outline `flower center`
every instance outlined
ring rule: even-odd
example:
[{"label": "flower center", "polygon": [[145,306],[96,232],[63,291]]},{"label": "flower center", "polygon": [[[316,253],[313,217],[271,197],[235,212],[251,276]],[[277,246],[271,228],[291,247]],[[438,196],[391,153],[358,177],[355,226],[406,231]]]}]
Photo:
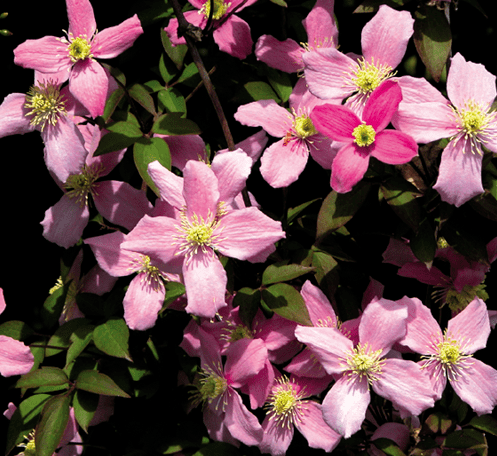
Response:
[{"label": "flower center", "polygon": [[197,389],[192,396],[193,403],[196,405],[208,403],[216,402],[215,406],[216,410],[220,405],[224,411],[224,402],[222,401],[223,395],[228,386],[227,380],[221,375],[222,371],[221,365],[215,370],[209,367],[200,370],[199,374],[201,378],[198,381],[196,385]]},{"label": "flower center", "polygon": [[246,338],[251,339],[254,337],[253,331],[244,325],[240,324],[235,326],[232,328],[226,328],[225,332],[221,337],[229,342],[232,342]]},{"label": "flower center", "polygon": [[452,312],[458,313],[463,310],[477,297],[485,301],[489,298],[488,294],[485,289],[485,284],[483,283],[476,286],[465,285],[460,293],[454,289],[449,289],[446,296],[445,303],[447,303]]},{"label": "flower center", "polygon": [[36,456],[35,437],[34,431],[31,431],[28,436],[23,436],[28,440],[26,443],[22,443],[17,446],[24,449],[22,452],[17,455],[20,456]]},{"label": "flower center", "polygon": [[158,267],[151,264],[151,258],[147,255],[140,255],[140,257],[133,260],[132,265],[130,269],[136,270],[137,267],[141,268],[136,272],[141,275],[141,282],[146,281],[152,288],[157,293],[163,286],[162,282],[163,276]]},{"label": "flower center", "polygon": [[355,137],[354,141],[357,145],[361,147],[370,146],[374,142],[375,138],[375,131],[373,127],[365,124],[362,124],[353,129],[352,135]]},{"label": "flower center", "polygon": [[24,115],[33,117],[29,123],[34,126],[40,125],[42,132],[48,122],[51,126],[55,126],[60,116],[66,114],[65,103],[65,99],[60,93],[59,87],[49,80],[46,84],[40,82],[38,86],[32,86],[26,95],[24,107],[32,110]]},{"label": "flower center", "polygon": [[91,50],[91,46],[88,42],[87,38],[79,36],[76,38],[72,39],[68,47],[69,55],[72,62],[75,63],[80,60],[83,60],[87,58],[92,58]]},{"label": "flower center", "polygon": [[376,65],[373,58],[370,63],[363,58],[357,63],[357,64],[353,71],[351,80],[356,87],[356,90],[363,94],[369,94],[374,90],[385,80],[393,76],[392,68],[387,65],[376,63]]},{"label": "flower center", "polygon": [[367,343],[363,345],[359,343],[356,347],[352,349],[346,360],[346,366],[349,372],[348,374],[350,378],[358,378],[361,382],[363,375],[368,379],[368,384],[372,384],[374,381],[378,380],[379,376],[382,372],[382,368],[386,360],[380,358],[383,350],[381,349],[374,351],[373,352]]},{"label": "flower center", "polygon": [[303,139],[318,133],[313,124],[312,121],[307,114],[303,114],[303,115],[295,117],[293,125],[296,132],[299,137]]},{"label": "flower center", "polygon": [[292,382],[286,377],[280,377],[275,380],[276,384],[268,397],[265,407],[270,415],[270,420],[275,420],[282,427],[289,427],[297,421],[301,421],[301,416],[307,402],[302,400],[305,394],[303,390],[297,393],[296,384]]},{"label": "flower center", "polygon": [[[212,3],[213,6],[212,17],[213,20],[218,20],[222,18],[226,13],[228,9],[231,5],[231,3],[226,3],[222,0],[213,0]],[[207,0],[199,11],[199,14],[203,14],[208,20],[211,13],[211,0]]]},{"label": "flower center", "polygon": [[97,186],[94,182],[98,179],[100,172],[100,168],[93,166],[84,166],[82,172],[76,175],[70,175],[67,180],[64,186],[67,191],[67,196],[72,199],[75,199],[77,203],[83,206],[88,205],[88,195],[90,194],[95,195]]}]

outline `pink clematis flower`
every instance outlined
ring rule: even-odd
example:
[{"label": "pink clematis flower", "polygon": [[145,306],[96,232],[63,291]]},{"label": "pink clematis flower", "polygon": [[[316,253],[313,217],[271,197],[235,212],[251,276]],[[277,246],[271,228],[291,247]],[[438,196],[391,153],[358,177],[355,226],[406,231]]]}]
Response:
[{"label": "pink clematis flower", "polygon": [[[29,348],[22,342],[4,335],[0,335],[0,374],[5,377],[17,375],[22,375],[28,373],[34,365],[34,357]],[[0,288],[0,315],[5,310],[6,306],[3,290],[4,289]]]},{"label": "pink clematis flower", "polygon": [[275,248],[274,243],[285,236],[280,223],[273,220],[254,207],[233,210],[228,206],[244,187],[252,165],[251,159],[241,151],[217,155],[210,167],[203,162],[189,161],[184,168],[183,178],[177,176],[156,162],[149,164],[149,173],[160,191],[160,197],[180,211],[179,219],[165,216],[151,217],[145,216],[129,234],[122,248],[155,257],[175,268],[171,272],[182,273],[188,302],[186,311],[195,315],[212,318],[220,308],[226,306],[225,299],[227,276],[217,254],[253,262],[264,261]]},{"label": "pink clematis flower", "polygon": [[385,130],[403,97],[398,82],[387,80],[373,92],[366,102],[361,119],[351,110],[347,106],[328,104],[316,106],[309,116],[317,130],[329,137],[344,144],[335,157],[332,164],[331,187],[339,193],[345,193],[350,191],[356,183],[360,181],[368,168],[370,157],[374,157],[382,162],[395,165],[409,162],[417,153],[418,147],[414,140],[406,134],[395,130]]},{"label": "pink clematis flower", "polygon": [[59,38],[52,36],[48,36],[35,40],[27,40],[14,50],[15,63],[25,68],[31,68],[44,73],[54,74],[60,84],[69,79],[69,90],[89,111],[93,117],[103,114],[104,106],[109,94],[109,75],[100,64],[93,59],[108,59],[116,57],[133,45],[134,41],[143,33],[137,14],[116,26],[97,32],[96,23],[92,6],[89,0],[66,0],[69,27],[67,37]]},{"label": "pink clematis flower", "polygon": [[[213,0],[214,9],[212,13],[212,22],[210,25],[213,30],[213,38],[220,50],[240,59],[245,59],[252,51],[253,42],[251,37],[250,28],[247,22],[234,14],[255,3],[258,0],[232,0],[230,3],[223,0]],[[204,30],[209,22],[209,17],[211,13],[210,6],[210,0],[188,0],[197,9],[192,11],[188,11],[184,13],[185,19],[191,24]],[[181,44],[185,44],[185,38],[177,36],[178,28],[178,20],[174,18],[169,21],[168,26],[164,29],[170,39],[173,46]]]},{"label": "pink clematis flower", "polygon": [[485,304],[480,298],[475,298],[467,307],[448,322],[446,330],[442,333],[439,325],[431,313],[430,309],[424,305],[417,298],[404,298],[400,301],[408,308],[407,332],[405,336],[399,343],[405,345],[415,352],[423,355],[423,359],[418,363],[428,375],[429,383],[438,401],[441,397],[448,380],[456,393],[464,402],[468,403],[478,415],[489,414],[497,404],[497,370],[472,357],[475,352],[485,347],[490,333],[489,315]]},{"label": "pink clematis flower", "polygon": [[302,23],[307,33],[308,38],[308,42],[302,45],[290,38],[282,42],[270,35],[262,35],[258,40],[255,47],[255,54],[257,59],[265,63],[269,66],[288,73],[293,73],[302,71],[304,67],[303,56],[304,53],[311,53],[318,49],[331,47],[336,48],[338,43],[338,29],[335,22],[334,15],[334,0],[317,0],[314,6]]},{"label": "pink clematis flower", "polygon": [[314,107],[325,102],[313,96],[306,88],[304,80],[299,80],[293,92],[290,102],[291,113],[273,100],[260,100],[240,106],[234,116],[236,120],[245,125],[253,127],[262,127],[270,135],[281,139],[268,147],[262,155],[260,171],[264,179],[274,188],[286,187],[297,180],[307,164],[309,153],[322,166],[329,169],[331,167],[332,155],[330,148],[332,141],[316,130],[309,116]]},{"label": "pink clematis flower", "polygon": [[362,315],[359,325],[359,342],[356,346],[352,341],[335,329],[298,326],[295,332],[297,339],[308,346],[321,363],[328,374],[342,374],[327,394],[322,404],[324,419],[332,429],[347,438],[360,429],[366,415],[366,411],[370,401],[370,387],[377,394],[391,401],[403,417],[418,414],[434,405],[434,394],[428,384],[426,375],[415,362],[388,356],[394,344],[405,335],[408,312],[404,304],[383,299],[379,299],[368,304]]},{"label": "pink clematis flower", "polygon": [[392,120],[394,126],[410,135],[419,143],[427,143],[443,138],[451,138],[442,154],[438,178],[434,188],[440,193],[442,200],[458,207],[483,191],[481,172],[483,153],[482,145],[493,152],[497,152],[497,111],[490,111],[497,94],[495,83],[496,77],[487,71],[484,66],[467,61],[458,53],[452,58],[447,80],[447,92],[451,105],[440,93],[429,102],[419,103],[401,103],[398,112]]}]

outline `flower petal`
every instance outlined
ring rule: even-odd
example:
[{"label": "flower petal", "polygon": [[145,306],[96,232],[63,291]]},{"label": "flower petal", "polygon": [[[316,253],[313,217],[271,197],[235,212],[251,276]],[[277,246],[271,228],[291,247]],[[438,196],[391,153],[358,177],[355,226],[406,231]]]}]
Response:
[{"label": "flower petal", "polygon": [[22,342],[7,336],[0,335],[0,374],[5,377],[16,375],[22,375],[28,373],[34,365],[34,357],[29,348]]},{"label": "flower petal", "polygon": [[262,127],[269,135],[281,138],[285,136],[292,126],[291,116],[286,109],[278,105],[273,99],[269,100],[260,100],[239,106],[234,116],[237,121],[244,125],[254,127]]},{"label": "flower petal", "polygon": [[339,193],[348,193],[360,181],[368,169],[369,163],[369,148],[365,147],[360,147],[353,143],[349,143],[339,150],[332,164],[331,187]]},{"label": "flower petal", "polygon": [[362,116],[363,120],[367,125],[371,125],[377,134],[384,129],[385,129],[390,122],[402,99],[402,94],[401,89],[397,82],[391,79],[388,79],[372,92],[365,105]]},{"label": "flower petal", "polygon": [[360,118],[348,108],[342,105],[328,104],[324,104],[314,107],[311,113],[310,117],[316,129],[324,135],[332,139],[340,142],[349,143],[353,141],[353,130],[362,123]]},{"label": "flower petal", "polygon": [[255,54],[258,60],[263,62],[272,68],[274,68],[287,73],[294,73],[303,68],[302,55],[304,50],[297,42],[290,38],[283,41],[280,41],[270,35],[262,35],[257,41],[255,47]]},{"label": "flower petal", "polygon": [[65,70],[69,70],[72,65],[67,48],[67,45],[61,42],[60,38],[52,36],[46,36],[36,40],[26,40],[14,49],[14,63],[24,68],[29,68],[37,70],[43,73],[56,73]]},{"label": "flower petal", "polygon": [[214,30],[213,35],[214,40],[219,47],[221,51],[225,52],[234,57],[241,59],[245,59],[252,52],[253,42],[251,36],[249,24],[239,17],[235,15],[231,15],[223,24]]},{"label": "flower petal", "polygon": [[372,156],[385,163],[395,165],[408,163],[411,159],[417,155],[418,151],[418,146],[412,137],[402,132],[394,130],[384,130],[379,133],[376,136],[374,144],[370,147],[371,155]]},{"label": "flower petal", "polygon": [[96,23],[93,8],[89,0],[66,0],[67,13],[69,21],[69,28],[68,32],[76,37],[82,35],[86,35],[89,42],[96,29]]}]

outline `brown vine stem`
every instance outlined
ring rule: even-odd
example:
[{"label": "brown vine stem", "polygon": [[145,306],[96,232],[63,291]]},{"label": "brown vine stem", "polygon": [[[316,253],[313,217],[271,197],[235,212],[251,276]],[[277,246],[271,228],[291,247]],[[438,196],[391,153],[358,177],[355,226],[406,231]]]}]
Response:
[{"label": "brown vine stem", "polygon": [[[201,78],[210,98],[219,120],[225,138],[228,146],[228,150],[235,151],[235,145],[227,120],[216,92],[209,75],[204,65],[195,42],[201,40],[202,36],[202,30],[194,26],[187,21],[177,0],[172,0],[171,3],[178,22],[178,36],[184,36],[187,46]],[[249,196],[246,188],[243,188],[242,193],[244,202],[247,207],[251,206]]]}]

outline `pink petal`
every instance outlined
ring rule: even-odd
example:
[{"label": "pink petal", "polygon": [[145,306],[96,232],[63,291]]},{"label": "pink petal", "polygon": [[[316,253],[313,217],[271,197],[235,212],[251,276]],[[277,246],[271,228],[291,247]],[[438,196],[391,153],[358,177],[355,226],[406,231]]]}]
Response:
[{"label": "pink petal", "polygon": [[67,44],[62,43],[59,38],[52,36],[46,36],[36,40],[27,40],[14,49],[14,63],[24,68],[29,68],[37,70],[43,73],[56,73],[65,70],[69,70],[72,65],[67,48]]},{"label": "pink petal", "polygon": [[327,170],[332,169],[332,164],[336,155],[341,147],[343,147],[343,143],[334,142],[334,141],[324,135],[319,133],[312,136],[312,141],[309,145],[309,152],[313,159],[315,161],[322,167]]},{"label": "pink petal", "polygon": [[183,179],[167,169],[156,160],[148,165],[148,172],[155,184],[159,190],[161,199],[166,201],[174,207],[180,209],[184,207],[186,203],[183,194]]},{"label": "pink petal", "polygon": [[337,326],[337,320],[336,315],[328,299],[322,291],[308,280],[303,285],[301,289],[301,294],[303,298],[311,320],[314,326],[323,325],[335,327]]},{"label": "pink petal", "polygon": [[432,85],[424,78],[416,78],[409,76],[400,76],[402,77],[392,78],[397,81],[401,88],[402,92],[402,102],[416,104],[429,102],[447,104],[448,102],[446,98]]},{"label": "pink petal", "polygon": [[[168,36],[170,40],[172,45],[175,46],[182,44],[186,44],[185,37],[178,37],[177,33],[178,25],[178,21],[175,17],[169,21],[168,25],[164,29]],[[206,19],[204,15],[198,13],[198,10],[194,10],[190,11],[186,11],[184,14],[186,21],[195,26],[199,27],[203,29],[206,23]]]},{"label": "pink petal", "polygon": [[286,109],[278,105],[273,99],[269,100],[261,100],[249,103],[238,107],[237,112],[233,115],[236,120],[244,125],[255,127],[262,127],[269,135],[281,138],[285,136],[292,126],[292,117]]},{"label": "pink petal", "polygon": [[165,289],[163,284],[160,280],[151,283],[147,278],[146,273],[142,272],[132,279],[129,285],[123,300],[124,312],[124,318],[127,324],[130,329],[143,331],[154,326],[157,319],[158,313],[161,309],[164,302],[165,294]]},{"label": "pink petal", "polygon": [[26,95],[25,94],[17,93],[13,93],[6,96],[0,107],[0,138],[7,136],[18,134],[23,134],[31,132],[35,130],[34,126],[30,125],[30,118],[25,115],[30,111],[24,107]]},{"label": "pink petal", "polygon": [[226,306],[225,298],[227,279],[226,272],[218,258],[210,249],[204,254],[200,249],[197,253],[185,260],[183,268],[184,282],[188,304],[187,302],[186,312],[195,315],[208,318],[213,318],[219,309]]},{"label": "pink petal", "polygon": [[482,164],[482,155],[476,154],[470,150],[469,143],[465,143],[465,139],[459,139],[456,143],[454,139],[447,145],[442,153],[438,179],[433,188],[439,192],[443,201],[458,207],[478,195],[484,192],[482,184],[481,170]]},{"label": "pink petal", "polygon": [[274,220],[264,214],[258,209],[254,207],[232,211],[223,216],[218,230],[221,238],[217,246],[218,251],[223,255],[242,260],[249,258],[256,255],[279,240],[285,237],[285,233],[281,229],[281,223]]},{"label": "pink petal", "polygon": [[402,93],[398,83],[390,79],[385,81],[376,89],[372,92],[365,104],[362,117],[365,123],[372,126],[377,134],[384,129],[390,122],[394,113],[397,109],[399,104],[402,99]]},{"label": "pink petal", "polygon": [[152,211],[152,204],[147,200],[146,193],[141,190],[136,189],[126,182],[114,181],[99,181],[96,192],[93,196],[96,208],[101,215],[112,223],[123,227],[131,231],[144,215]]},{"label": "pink petal", "polygon": [[366,61],[372,61],[383,64],[388,65],[393,69],[399,65],[406,51],[408,42],[414,32],[413,26],[414,20],[408,11],[397,11],[385,5],[381,5],[377,13],[364,27],[361,34],[362,52]]},{"label": "pink petal", "polygon": [[79,204],[65,194],[57,203],[45,212],[45,216],[41,224],[43,227],[43,235],[48,241],[53,242],[62,247],[69,248],[78,242],[82,235],[83,231],[87,224],[89,219],[89,211],[87,206]]},{"label": "pink petal", "polygon": [[263,62],[271,67],[287,73],[294,73],[302,69],[303,65],[302,58],[303,48],[296,42],[293,39],[289,38],[283,41],[280,41],[270,35],[262,35],[255,44],[255,54],[258,60]]},{"label": "pink petal", "polygon": [[414,259],[415,262],[405,264],[398,270],[398,276],[414,278],[425,284],[443,287],[448,287],[450,283],[451,279],[434,266],[428,269],[425,264],[420,262],[416,259]]},{"label": "pink petal", "polygon": [[188,160],[194,160],[207,161],[206,150],[206,145],[202,138],[198,135],[184,135],[172,136],[156,134],[155,136],[160,137],[166,142],[169,147],[171,155],[172,166],[181,170],[183,170]]},{"label": "pink petal", "polygon": [[264,366],[259,373],[253,376],[246,381],[245,387],[250,400],[250,405],[252,409],[263,407],[272,388],[275,376],[274,371],[275,370],[269,359],[266,359]]},{"label": "pink petal", "polygon": [[[376,429],[376,430],[371,437],[371,441],[375,440],[379,438],[387,438],[395,442],[399,447],[402,451],[406,451],[410,442],[410,431],[409,427],[404,424],[395,422],[387,422]],[[375,448],[371,448],[372,454],[374,456],[382,456],[385,454],[383,452]]]},{"label": "pink petal", "polygon": [[212,169],[206,163],[195,161],[189,161],[185,166],[183,174],[184,178],[183,183],[183,194],[186,204],[186,214],[190,220],[197,216],[199,220],[212,220],[212,218],[217,212],[218,208],[217,206],[220,199],[219,187],[217,178]]},{"label": "pink petal", "polygon": [[394,406],[400,410],[403,417],[414,415],[418,415],[425,410],[434,406],[435,400],[435,394],[428,379],[427,373],[421,369],[419,365],[411,361],[400,359],[391,358],[383,360],[385,363],[381,375],[378,376],[378,380],[373,382],[373,390],[379,395],[393,402]]},{"label": "pink petal", "polygon": [[455,392],[462,400],[470,405],[475,412],[479,415],[492,413],[493,409],[497,404],[497,371],[493,368],[483,363],[477,359],[472,359],[470,365],[464,369],[462,376],[458,377],[457,381],[452,381],[451,384]]},{"label": "pink petal", "polygon": [[370,147],[371,155],[372,156],[385,163],[395,165],[408,163],[411,159],[417,155],[418,150],[418,146],[414,139],[406,134],[395,130],[384,130],[376,135],[373,145]]},{"label": "pink petal", "polygon": [[244,152],[240,149],[229,153],[217,154],[212,161],[211,167],[218,180],[220,195],[219,199],[230,205],[233,200],[245,187],[247,179],[251,172],[252,162],[251,158]]},{"label": "pink petal", "polygon": [[214,30],[213,35],[214,40],[219,47],[221,51],[225,52],[234,57],[241,59],[245,59],[252,51],[253,42],[251,37],[250,28],[247,22],[235,15],[231,15],[221,26]]},{"label": "pink petal", "polygon": [[314,401],[310,401],[306,404],[302,419],[295,422],[295,427],[303,434],[307,441],[310,448],[316,448],[325,450],[327,452],[331,452],[338,444],[342,436],[329,427],[323,419],[322,406]]},{"label": "pink petal", "polygon": [[2,288],[0,288],[0,313],[1,315],[4,311],[6,307],[6,301],[5,303],[4,293]]},{"label": "pink petal", "polygon": [[239,388],[247,382],[252,377],[258,374],[264,367],[267,360],[267,349],[264,343],[261,339],[250,339],[244,338],[230,344],[225,353],[226,357],[224,372],[230,386],[235,388]]},{"label": "pink petal", "polygon": [[272,455],[285,455],[293,439],[294,433],[294,425],[286,426],[282,426],[281,423],[274,419],[270,419],[267,414],[262,424],[262,428],[264,431],[264,435],[262,441],[259,446],[260,451],[263,453],[268,453]]},{"label": "pink petal", "polygon": [[475,298],[465,309],[450,320],[447,325],[447,336],[459,341],[461,345],[461,350],[466,354],[472,354],[481,349],[485,348],[490,334],[490,328],[489,317],[486,304],[479,298]]},{"label": "pink petal", "polygon": [[86,35],[89,41],[96,29],[96,23],[93,8],[89,0],[66,0],[67,9],[67,13],[69,21],[69,33],[77,37]]},{"label": "pink petal", "polygon": [[349,437],[360,429],[363,422],[366,416],[366,411],[370,402],[370,394],[366,377],[363,377],[361,381],[354,377],[342,376],[332,387],[323,401],[322,408],[324,421],[336,432],[345,438]]},{"label": "pink petal", "polygon": [[143,32],[140,21],[137,15],[135,15],[116,26],[110,27],[103,30],[96,35],[92,43],[92,53],[96,58],[105,59],[115,58],[132,46],[135,41]]},{"label": "pink petal", "polygon": [[305,141],[295,138],[288,142],[283,139],[274,143],[268,148],[265,151],[261,158],[261,164],[260,171],[265,181],[274,188],[286,187],[297,180],[304,169],[308,161],[309,149]]},{"label": "pink petal", "polygon": [[321,47],[332,46],[336,48],[338,44],[338,29],[335,22],[334,15],[334,0],[317,0],[314,6],[307,16],[302,22],[307,33],[308,37],[308,44],[311,48],[312,46]]},{"label": "pink petal", "polygon": [[311,113],[310,117],[316,129],[324,135],[334,140],[341,142],[348,143],[352,142],[354,138],[352,134],[354,129],[362,123],[358,116],[345,106],[330,104],[324,104],[314,107]]},{"label": "pink petal", "polygon": [[22,342],[7,336],[0,335],[0,374],[5,377],[17,375],[22,375],[28,373],[34,365],[34,357],[29,348]]},{"label": "pink petal", "polygon": [[369,163],[369,148],[365,147],[360,147],[353,143],[349,143],[339,150],[333,162],[331,180],[331,187],[339,193],[345,193],[351,191],[354,186],[360,181],[368,169]]}]

